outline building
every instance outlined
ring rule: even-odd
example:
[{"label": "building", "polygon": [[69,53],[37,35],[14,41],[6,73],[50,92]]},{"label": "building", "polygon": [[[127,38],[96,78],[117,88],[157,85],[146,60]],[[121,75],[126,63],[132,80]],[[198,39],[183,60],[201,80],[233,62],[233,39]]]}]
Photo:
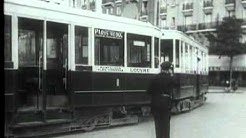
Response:
[{"label": "building", "polygon": [[[243,19],[243,24],[242,29],[246,31],[246,0],[40,0],[52,4],[57,4],[63,6],[67,6],[83,10],[90,10],[96,12],[135,19],[150,23],[164,29],[176,29],[184,32],[190,36],[194,38],[204,45],[209,47],[209,42],[205,35],[208,33],[212,33],[216,30],[216,26],[222,21],[224,17],[231,16],[235,16],[240,19]],[[210,71],[211,85],[224,85],[220,82],[224,82],[228,78],[229,74],[229,68],[223,66],[230,61],[224,57],[220,59],[218,56],[210,55]],[[234,59],[234,63],[233,68],[236,73],[235,78],[240,80],[240,84],[246,86],[246,65],[240,63],[246,63],[246,54],[240,55]],[[246,42],[246,34],[244,34],[241,42]],[[220,67],[217,66],[221,63],[223,62]],[[218,70],[219,67],[222,70]],[[237,58],[242,57],[244,58]]]},{"label": "building", "polygon": [[[223,57],[218,58],[218,56],[212,55],[210,55],[209,60],[209,75],[210,79],[209,83],[210,85],[221,86],[225,86],[225,82],[228,81],[229,81],[229,65],[230,61],[229,57]],[[239,55],[234,57],[233,60],[233,78],[235,78],[240,86],[246,86],[246,54],[242,55]]]}]

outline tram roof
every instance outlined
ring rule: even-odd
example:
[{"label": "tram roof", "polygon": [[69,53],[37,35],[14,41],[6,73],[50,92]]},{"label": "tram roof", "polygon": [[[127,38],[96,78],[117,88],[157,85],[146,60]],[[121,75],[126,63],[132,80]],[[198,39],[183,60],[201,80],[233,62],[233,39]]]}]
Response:
[{"label": "tram roof", "polygon": [[[145,22],[134,19],[129,18],[125,17],[121,17],[113,15],[109,15],[91,11],[88,10],[78,9],[72,7],[60,5],[53,3],[48,3],[44,1],[38,0],[5,0],[4,3],[15,4],[15,5],[24,6],[41,9],[46,10],[54,11],[66,14],[71,14],[85,17],[103,20],[111,21],[117,23],[121,23],[130,25],[134,25],[139,26],[151,28],[158,30],[160,29],[148,22]],[[8,11],[8,10],[6,7],[3,12]],[[18,12],[18,11],[19,10],[15,11]]]}]

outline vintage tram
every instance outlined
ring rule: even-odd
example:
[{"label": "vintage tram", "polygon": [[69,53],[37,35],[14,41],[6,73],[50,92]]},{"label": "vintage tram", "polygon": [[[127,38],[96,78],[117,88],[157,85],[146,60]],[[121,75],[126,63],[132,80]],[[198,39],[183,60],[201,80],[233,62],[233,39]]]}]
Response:
[{"label": "vintage tram", "polygon": [[178,79],[180,84],[174,93],[174,101],[173,112],[180,112],[192,109],[200,105],[204,102],[207,89],[207,77],[208,73],[207,64],[207,48],[180,32],[174,31],[162,30],[148,23],[135,20],[90,12],[36,0],[31,1],[25,0],[20,1],[10,0],[4,1],[4,42],[5,108],[5,136],[27,137],[79,130],[83,130],[87,131],[99,127],[105,127],[130,123],[137,123],[139,115],[147,115],[151,112],[149,106],[150,100],[150,96],[145,92],[152,76],[160,72],[159,66],[162,61],[171,61],[175,66],[175,75]]},{"label": "vintage tram", "polygon": [[198,42],[182,33],[178,31],[170,30],[162,30],[162,34],[160,44],[160,51],[161,53],[160,58],[161,62],[165,61],[169,61],[173,63],[174,67],[174,74],[176,78],[178,85],[177,89],[173,93],[173,105],[172,112],[177,113],[193,109],[203,104],[206,99],[205,95],[208,89],[208,48],[202,45]]}]

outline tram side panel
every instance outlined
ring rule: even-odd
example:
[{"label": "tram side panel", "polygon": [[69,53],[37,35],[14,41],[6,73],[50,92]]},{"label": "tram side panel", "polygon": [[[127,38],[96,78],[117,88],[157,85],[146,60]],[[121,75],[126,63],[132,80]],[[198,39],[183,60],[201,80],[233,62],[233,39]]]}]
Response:
[{"label": "tram side panel", "polygon": [[4,78],[5,100],[5,114],[4,133],[6,134],[10,133],[7,131],[9,131],[8,127],[14,115],[13,113],[15,112],[16,108],[15,108],[17,103],[16,102],[16,98],[15,98],[17,86],[17,71],[15,70],[5,70],[4,73]]},{"label": "tram side panel", "polygon": [[200,78],[201,82],[200,80],[200,93],[203,95],[207,93],[208,91],[208,85],[209,87],[208,82],[208,75],[201,75]]},{"label": "tram side panel", "polygon": [[120,73],[102,73],[87,71],[89,72],[79,71],[75,71],[71,73],[71,90],[73,94],[73,103],[75,107],[98,106],[100,107],[105,106],[118,106],[129,105],[148,104],[150,101],[149,97],[146,92],[147,87],[150,80],[150,75],[130,74],[124,73],[126,74]]}]

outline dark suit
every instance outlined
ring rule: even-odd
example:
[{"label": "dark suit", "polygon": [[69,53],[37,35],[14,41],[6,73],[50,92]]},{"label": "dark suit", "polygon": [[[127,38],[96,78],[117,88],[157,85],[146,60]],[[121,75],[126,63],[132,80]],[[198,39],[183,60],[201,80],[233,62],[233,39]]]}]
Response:
[{"label": "dark suit", "polygon": [[156,134],[156,138],[169,138],[170,136],[170,121],[171,111],[170,113],[171,107],[171,97],[173,89],[175,86],[175,81],[174,77],[170,76],[171,75],[163,72],[161,72],[153,78],[150,84],[148,89],[148,93],[151,94],[151,107],[152,113],[154,117],[155,122]]}]

